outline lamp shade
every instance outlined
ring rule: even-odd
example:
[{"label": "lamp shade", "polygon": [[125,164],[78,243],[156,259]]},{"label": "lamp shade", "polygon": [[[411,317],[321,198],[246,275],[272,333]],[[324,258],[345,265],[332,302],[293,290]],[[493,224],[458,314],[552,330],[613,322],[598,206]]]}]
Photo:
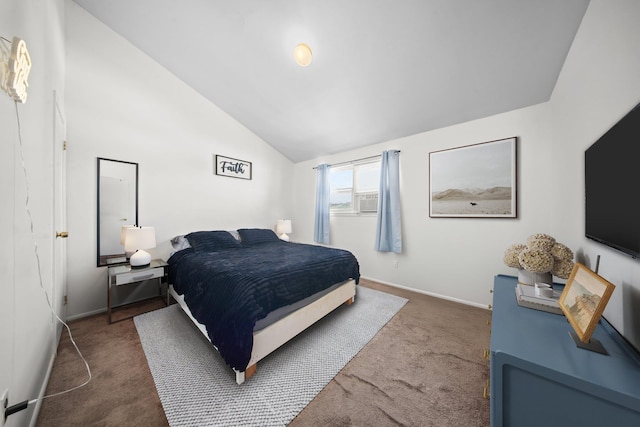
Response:
[{"label": "lamp shade", "polygon": [[155,232],[154,227],[128,227],[125,232],[125,250],[136,250],[152,248],[156,246]]},{"label": "lamp shade", "polygon": [[292,232],[292,225],[291,220],[281,219],[283,220],[278,220],[276,226],[276,232],[279,236],[280,239],[285,241],[289,241],[289,236],[286,234]]},{"label": "lamp shade", "polygon": [[126,237],[126,231],[129,227],[130,228],[134,227],[134,225],[123,225],[121,230],[120,243],[120,244],[124,246]]},{"label": "lamp shade", "polygon": [[[126,230],[135,226],[133,225],[123,225],[121,230],[120,243],[123,247],[125,245],[126,237]],[[127,260],[129,260],[131,256],[135,251],[136,250],[126,250],[125,248],[125,255]]]},{"label": "lamp shade", "polygon": [[292,231],[292,225],[291,220],[278,220],[276,227],[276,230],[278,234],[287,233],[291,233]]},{"label": "lamp shade", "polygon": [[150,254],[143,250],[153,248],[156,246],[155,232],[154,227],[131,227],[125,229],[125,251],[136,251],[130,258],[130,266],[139,268],[147,266],[150,262]]}]

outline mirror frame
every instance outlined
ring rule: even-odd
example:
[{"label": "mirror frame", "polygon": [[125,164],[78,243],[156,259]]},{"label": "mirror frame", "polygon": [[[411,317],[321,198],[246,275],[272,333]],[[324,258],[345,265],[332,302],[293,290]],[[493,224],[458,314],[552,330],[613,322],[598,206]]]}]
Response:
[{"label": "mirror frame", "polygon": [[97,228],[96,232],[97,236],[97,267],[111,266],[128,263],[125,255],[124,248],[122,254],[108,255],[101,255],[101,232],[100,228],[101,222],[100,208],[101,196],[101,162],[113,162],[132,165],[135,166],[135,193],[134,198],[135,214],[135,218],[132,225],[138,225],[138,163],[124,161],[98,157],[97,160],[97,210],[96,214],[97,222]]}]

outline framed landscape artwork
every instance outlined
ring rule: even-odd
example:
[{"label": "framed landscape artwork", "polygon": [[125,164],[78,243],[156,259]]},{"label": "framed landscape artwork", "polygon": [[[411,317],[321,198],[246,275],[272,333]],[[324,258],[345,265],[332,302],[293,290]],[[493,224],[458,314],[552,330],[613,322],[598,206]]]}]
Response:
[{"label": "framed landscape artwork", "polygon": [[573,270],[558,301],[561,309],[567,318],[574,330],[578,338],[584,343],[589,343],[590,339],[615,287],[615,286],[580,263],[575,263]]},{"label": "framed landscape artwork", "polygon": [[502,139],[429,153],[429,217],[491,217],[516,218],[517,182],[516,152],[517,148],[517,137]]}]

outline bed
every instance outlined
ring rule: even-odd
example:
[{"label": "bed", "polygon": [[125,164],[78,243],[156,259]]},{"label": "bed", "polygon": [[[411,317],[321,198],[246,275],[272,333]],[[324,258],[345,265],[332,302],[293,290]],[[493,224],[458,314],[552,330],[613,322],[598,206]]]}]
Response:
[{"label": "bed", "polygon": [[271,229],[241,229],[234,233],[221,230],[193,232],[172,241],[176,250],[169,258],[169,292],[218,351],[224,360],[236,372],[236,383],[241,384],[256,372],[257,362],[305,329],[344,303],[349,304],[355,300],[356,286],[359,280],[359,265],[352,253],[345,250],[281,241]]}]

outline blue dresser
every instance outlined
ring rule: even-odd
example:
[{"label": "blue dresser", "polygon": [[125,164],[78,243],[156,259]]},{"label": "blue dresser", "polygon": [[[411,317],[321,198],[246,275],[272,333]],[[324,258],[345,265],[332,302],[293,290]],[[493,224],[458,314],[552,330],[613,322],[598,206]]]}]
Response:
[{"label": "blue dresser", "polygon": [[517,306],[515,298],[516,276],[496,275],[494,282],[494,297],[491,327],[490,370],[491,425],[495,427],[558,426],[593,426],[640,427],[640,357],[606,321],[601,321],[592,336],[601,342],[610,355],[605,355],[578,348],[569,334],[571,326],[564,316]]}]

